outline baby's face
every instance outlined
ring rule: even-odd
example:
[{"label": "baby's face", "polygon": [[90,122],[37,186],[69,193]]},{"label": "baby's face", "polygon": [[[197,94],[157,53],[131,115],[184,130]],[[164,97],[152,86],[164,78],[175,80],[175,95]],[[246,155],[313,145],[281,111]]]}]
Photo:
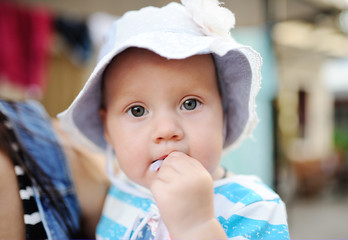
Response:
[{"label": "baby's face", "polygon": [[149,170],[150,165],[155,161],[163,158],[174,151],[180,151],[201,162],[204,167],[213,175],[220,161],[223,144],[223,114],[214,65],[211,55],[201,55],[182,60],[168,60],[146,50],[138,49],[129,49],[113,60],[105,74],[105,94],[106,110],[101,110],[101,116],[104,122],[105,134],[106,139],[114,148],[120,167],[128,177],[137,183],[146,187],[150,186],[152,181],[157,173]]}]

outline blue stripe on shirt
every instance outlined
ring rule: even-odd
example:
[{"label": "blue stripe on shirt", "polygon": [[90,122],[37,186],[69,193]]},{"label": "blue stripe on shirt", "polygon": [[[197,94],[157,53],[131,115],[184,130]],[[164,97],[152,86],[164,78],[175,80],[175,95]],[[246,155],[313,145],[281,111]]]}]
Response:
[{"label": "blue stripe on shirt", "polygon": [[264,200],[263,199],[263,198],[255,192],[249,188],[247,188],[237,183],[229,183],[231,184],[226,184],[215,188],[214,191],[215,194],[220,194],[224,196],[230,201],[234,203],[240,202],[244,204],[244,205],[248,205],[255,202]]},{"label": "blue stripe on shirt", "polygon": [[145,198],[138,197],[120,190],[116,187],[112,185],[109,191],[109,194],[113,196],[114,198],[118,199],[123,202],[135,207],[143,210],[147,212],[151,205],[155,203],[149,199]]},{"label": "blue stripe on shirt", "polygon": [[278,225],[273,225],[263,220],[258,220],[247,218],[237,215],[233,215],[227,220],[222,217],[218,217],[219,221],[225,230],[226,233],[229,238],[241,236],[248,239],[259,239],[276,240],[280,240],[289,239],[288,227],[284,224]]},{"label": "blue stripe on shirt", "polygon": [[108,218],[109,217],[102,216],[97,227],[97,234],[103,233],[99,236],[103,238],[104,239],[113,239],[117,240],[118,239],[122,239],[127,230],[127,228],[126,227],[115,222]]}]

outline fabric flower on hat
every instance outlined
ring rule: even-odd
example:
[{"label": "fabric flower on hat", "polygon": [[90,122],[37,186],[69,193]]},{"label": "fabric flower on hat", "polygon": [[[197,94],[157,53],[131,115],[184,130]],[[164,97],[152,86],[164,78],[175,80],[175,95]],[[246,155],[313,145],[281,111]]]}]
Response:
[{"label": "fabric flower on hat", "polygon": [[231,39],[230,33],[230,29],[234,28],[235,22],[235,17],[233,13],[228,9],[222,6],[222,3],[219,2],[219,0],[181,0],[182,3],[186,8],[191,15],[196,24],[200,25],[205,35],[211,36],[215,36],[215,37],[219,36],[226,39]]}]

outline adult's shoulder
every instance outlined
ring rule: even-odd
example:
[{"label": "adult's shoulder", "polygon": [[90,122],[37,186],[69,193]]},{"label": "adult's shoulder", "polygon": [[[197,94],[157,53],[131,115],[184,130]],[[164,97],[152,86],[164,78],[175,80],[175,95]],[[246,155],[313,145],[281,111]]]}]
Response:
[{"label": "adult's shoulder", "polygon": [[19,188],[15,172],[14,167],[9,158],[0,148],[0,220],[0,239],[25,239],[25,227],[24,223],[22,202],[19,195]]},{"label": "adult's shoulder", "polygon": [[83,145],[77,142],[66,132],[60,127],[60,122],[56,119],[52,119],[53,126],[59,138],[67,159],[71,172],[77,196],[82,212],[82,231],[86,237],[93,238],[95,235],[96,227],[100,218],[105,198],[110,185],[110,183],[106,175],[105,166],[105,158],[103,154],[94,152]]}]

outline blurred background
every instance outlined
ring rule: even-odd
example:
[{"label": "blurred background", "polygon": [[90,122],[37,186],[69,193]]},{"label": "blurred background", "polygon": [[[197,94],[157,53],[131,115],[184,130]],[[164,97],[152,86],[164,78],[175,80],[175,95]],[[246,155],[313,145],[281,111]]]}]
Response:
[{"label": "blurred background", "polygon": [[[222,164],[232,171],[239,174],[255,174],[279,193],[287,205],[290,233],[291,239],[348,239],[348,0],[225,0],[225,6],[233,11],[236,17],[236,27],[232,31],[232,35],[239,41],[256,49],[262,55],[263,61],[262,76],[262,88],[257,98],[257,110],[260,122],[251,138],[242,143],[238,149],[225,153]],[[112,21],[128,10],[135,10],[148,5],[162,6],[170,2],[162,0],[17,0],[7,1],[1,0],[0,8],[0,97],[15,100],[33,98],[41,101],[52,117],[67,108],[80,90],[91,72],[96,61],[98,50],[103,39],[103,34]]]}]

